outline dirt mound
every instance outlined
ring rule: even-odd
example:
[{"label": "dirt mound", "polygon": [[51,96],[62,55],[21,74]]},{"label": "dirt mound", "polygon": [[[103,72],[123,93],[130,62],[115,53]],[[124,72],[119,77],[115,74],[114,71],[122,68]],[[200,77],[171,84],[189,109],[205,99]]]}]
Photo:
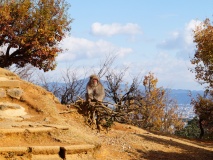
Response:
[{"label": "dirt mound", "polygon": [[[84,117],[78,113],[76,108],[72,107],[68,109],[66,106],[60,104],[57,98],[53,94],[38,86],[20,79],[18,76],[11,72],[0,68],[0,143],[0,148],[13,146],[22,147],[37,146],[37,148],[43,146],[47,148],[56,146],[66,147],[68,145],[94,145],[98,149],[93,153],[92,158],[99,160],[119,160],[123,159],[128,160],[167,160],[208,160],[213,159],[213,142],[191,141],[169,136],[158,135],[130,125],[115,123],[109,132],[103,131],[99,133],[95,130],[93,130],[84,123]],[[15,156],[0,156],[0,159],[31,159],[29,155]],[[82,156],[76,155],[77,159],[91,159],[91,156]]]},{"label": "dirt mound", "polygon": [[29,116],[33,116],[39,114],[44,116],[45,117],[53,118],[53,119],[57,120],[58,111],[57,108],[61,106],[61,105],[56,97],[51,93],[43,89],[42,87],[34,85],[33,84],[20,79],[18,76],[11,72],[4,69],[0,68],[0,105],[2,106],[0,109],[2,113],[2,107],[4,108],[4,112],[6,112],[10,109],[17,110],[17,108],[11,108],[11,106],[20,106],[25,108],[25,110]]}]

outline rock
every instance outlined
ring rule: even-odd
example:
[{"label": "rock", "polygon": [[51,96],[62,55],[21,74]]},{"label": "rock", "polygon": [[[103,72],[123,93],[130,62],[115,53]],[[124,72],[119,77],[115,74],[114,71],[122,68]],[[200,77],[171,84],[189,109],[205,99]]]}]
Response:
[{"label": "rock", "polygon": [[0,88],[0,98],[2,98],[6,97],[6,91],[2,88]]},{"label": "rock", "polygon": [[19,88],[11,88],[13,89],[8,89],[7,92],[8,95],[13,98],[20,99],[23,94],[23,90]]},{"label": "rock", "polygon": [[21,107],[17,105],[15,105],[8,103],[0,103],[0,110],[14,109],[20,109]]},{"label": "rock", "polygon": [[25,108],[17,104],[5,102],[1,103],[3,102],[0,102],[0,116],[5,118],[9,118],[19,116],[23,116],[27,114],[25,111]]},{"label": "rock", "polygon": [[7,88],[19,88],[20,86],[20,80],[10,80],[8,76],[8,78],[2,77],[0,77],[0,87]]}]

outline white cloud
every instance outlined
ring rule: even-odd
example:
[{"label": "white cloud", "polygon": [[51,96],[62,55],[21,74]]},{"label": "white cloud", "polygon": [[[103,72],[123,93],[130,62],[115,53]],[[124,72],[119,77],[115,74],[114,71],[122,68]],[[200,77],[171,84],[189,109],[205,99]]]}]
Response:
[{"label": "white cloud", "polygon": [[122,57],[134,51],[130,48],[128,48],[120,47],[116,46],[109,42],[101,39],[97,41],[91,41],[87,39],[83,38],[79,38],[70,36],[66,37],[61,44],[61,46],[64,50],[65,49],[64,53],[58,55],[57,60],[58,62],[66,61],[66,62],[75,60],[80,59],[95,58],[103,56],[103,55],[112,52],[116,52],[114,53],[121,57]]},{"label": "white cloud", "polygon": [[196,26],[200,25],[202,22],[200,21],[195,20],[191,20],[185,27],[184,34],[184,40],[186,44],[191,45],[193,42],[193,38],[194,34],[193,36],[193,30],[195,30]]},{"label": "white cloud", "polygon": [[142,34],[141,27],[140,29],[139,25],[132,23],[128,23],[124,25],[122,25],[118,23],[107,24],[103,24],[96,22],[97,23],[93,23],[91,27],[91,31],[93,35],[100,36],[107,36],[109,37],[114,35],[123,34],[131,35],[132,36],[138,34]]},{"label": "white cloud", "polygon": [[193,31],[197,25],[198,25],[201,23],[200,21],[192,20],[188,23],[187,23],[184,29],[180,31],[175,31],[171,33],[171,37],[170,37],[165,40],[164,40],[159,44],[158,45],[159,48],[167,50],[176,50],[176,53],[177,57],[187,59],[193,54],[195,49],[195,45],[193,42]]},{"label": "white cloud", "polygon": [[159,86],[163,86],[165,88],[186,89],[190,89],[194,88],[198,89],[202,89],[202,86],[195,82],[194,74],[189,71],[189,68],[193,67],[190,63],[190,61],[186,61],[183,59],[178,59],[174,58],[171,54],[165,52],[161,52],[157,54],[155,59],[150,59],[149,61],[145,60],[137,64],[134,64],[134,66],[132,66],[132,73],[136,67],[138,71],[139,69],[143,70],[141,72],[145,74],[146,74],[151,71],[158,79],[158,84]]}]

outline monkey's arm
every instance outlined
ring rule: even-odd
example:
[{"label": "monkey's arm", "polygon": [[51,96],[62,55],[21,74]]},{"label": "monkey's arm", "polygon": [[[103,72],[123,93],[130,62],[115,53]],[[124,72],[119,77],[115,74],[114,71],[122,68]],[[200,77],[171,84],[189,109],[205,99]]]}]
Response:
[{"label": "monkey's arm", "polygon": [[86,90],[87,90],[86,96],[86,100],[90,102],[91,102],[91,101],[93,98],[93,89],[91,87],[87,86]]},{"label": "monkey's arm", "polygon": [[98,101],[102,102],[105,96],[105,91],[103,86],[101,85],[100,84],[96,90],[96,94],[95,99]]},{"label": "monkey's arm", "polygon": [[104,87],[101,92],[100,98],[102,102],[105,97],[105,92]]}]

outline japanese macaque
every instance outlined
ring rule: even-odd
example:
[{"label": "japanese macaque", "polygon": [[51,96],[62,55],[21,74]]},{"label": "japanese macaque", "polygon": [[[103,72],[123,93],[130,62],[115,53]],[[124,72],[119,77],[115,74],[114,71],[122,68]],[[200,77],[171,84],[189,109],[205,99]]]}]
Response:
[{"label": "japanese macaque", "polygon": [[95,104],[97,104],[97,102],[102,102],[105,96],[105,90],[99,79],[100,78],[96,75],[91,75],[88,84],[87,82],[86,91],[86,102],[89,104],[86,113],[87,111],[87,122],[91,127],[93,129],[97,128],[99,131],[103,129],[102,128],[100,121],[101,121],[101,118],[98,111],[97,112]]},{"label": "japanese macaque", "polygon": [[88,84],[87,82],[86,91],[87,91],[86,96],[86,101],[89,102],[89,103],[93,101],[94,102],[102,102],[105,96],[105,91],[103,86],[100,81],[98,76],[96,75],[91,75]]}]

